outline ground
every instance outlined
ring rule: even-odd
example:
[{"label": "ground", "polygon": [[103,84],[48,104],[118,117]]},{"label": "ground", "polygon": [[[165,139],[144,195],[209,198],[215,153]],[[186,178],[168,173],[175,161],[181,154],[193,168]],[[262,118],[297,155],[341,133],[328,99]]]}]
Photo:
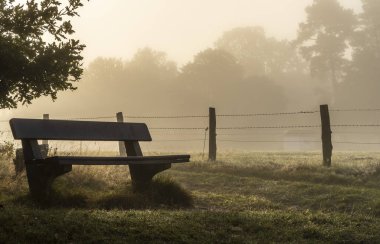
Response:
[{"label": "ground", "polygon": [[323,167],[320,153],[233,152],[218,154],[218,162],[207,162],[198,154],[193,154],[191,163],[175,165],[172,169],[160,174],[150,189],[143,193],[137,194],[132,192],[127,167],[117,166],[98,167],[80,166],[74,167],[72,172],[58,179],[54,185],[54,191],[50,202],[36,203],[29,198],[25,174],[15,177],[11,160],[4,158],[0,163],[0,242],[17,243],[33,242],[38,243],[55,242],[70,243],[85,242],[186,243],[316,242],[364,242],[371,243],[380,241],[380,153],[334,153],[332,168]]}]

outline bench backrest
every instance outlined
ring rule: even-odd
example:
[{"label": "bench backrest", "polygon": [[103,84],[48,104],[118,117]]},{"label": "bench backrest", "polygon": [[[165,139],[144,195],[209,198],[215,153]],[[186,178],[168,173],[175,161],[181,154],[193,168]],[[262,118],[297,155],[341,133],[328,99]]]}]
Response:
[{"label": "bench backrest", "polygon": [[53,140],[72,140],[95,141],[152,141],[151,136],[145,123],[130,123],[108,122],[80,121],[58,120],[27,119],[14,118],[10,120],[10,126],[15,139],[30,139]]}]

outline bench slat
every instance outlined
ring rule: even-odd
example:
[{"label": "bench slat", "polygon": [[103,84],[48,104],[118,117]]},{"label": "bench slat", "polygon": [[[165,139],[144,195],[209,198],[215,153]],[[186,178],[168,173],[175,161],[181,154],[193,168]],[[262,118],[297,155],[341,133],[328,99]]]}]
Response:
[{"label": "bench slat", "polygon": [[163,164],[174,163],[189,162],[190,158],[190,155],[170,155],[166,156],[139,156],[117,157],[99,157],[77,156],[59,156],[49,157],[43,160],[36,160],[37,162],[46,163],[56,163],[62,165],[125,165],[134,164],[132,165],[141,164]]},{"label": "bench slat", "polygon": [[143,123],[131,123],[109,122],[87,121],[48,120],[34,119],[24,119],[14,118],[10,120],[11,129],[15,139],[30,139],[53,140],[72,140],[95,141],[152,141],[147,125]]}]

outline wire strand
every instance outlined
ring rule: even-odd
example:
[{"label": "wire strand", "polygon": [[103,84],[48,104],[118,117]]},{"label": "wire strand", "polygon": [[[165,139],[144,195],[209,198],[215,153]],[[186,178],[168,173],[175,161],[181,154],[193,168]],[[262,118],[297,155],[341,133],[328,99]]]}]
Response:
[{"label": "wire strand", "polygon": [[205,128],[199,127],[153,127],[148,129],[152,130],[205,130]]},{"label": "wire strand", "polygon": [[246,117],[263,116],[274,116],[289,115],[306,114],[310,114],[319,113],[319,111],[300,111],[296,112],[286,112],[268,113],[261,113],[243,114],[223,114],[215,115],[218,117]]},{"label": "wire strand", "polygon": [[368,109],[370,108],[364,109],[359,108],[357,109],[329,109],[330,112],[380,112],[380,109],[378,108]]},{"label": "wire strand", "polygon": [[127,115],[123,117],[125,118],[136,119],[171,119],[194,118],[207,118],[210,116],[206,115],[186,115],[168,116],[131,116]]},{"label": "wire strand", "polygon": [[332,127],[380,127],[380,124],[331,124],[333,125],[329,125]]},{"label": "wire strand", "polygon": [[318,128],[322,126],[318,125],[290,125],[288,126],[251,126],[233,127],[220,127],[216,129],[219,130],[237,130],[254,129],[280,129],[297,128]]},{"label": "wire strand", "polygon": [[217,141],[228,142],[238,142],[245,143],[319,143],[322,141],[285,141],[287,140],[282,141],[278,140],[279,141],[271,140],[229,140],[221,139]]}]

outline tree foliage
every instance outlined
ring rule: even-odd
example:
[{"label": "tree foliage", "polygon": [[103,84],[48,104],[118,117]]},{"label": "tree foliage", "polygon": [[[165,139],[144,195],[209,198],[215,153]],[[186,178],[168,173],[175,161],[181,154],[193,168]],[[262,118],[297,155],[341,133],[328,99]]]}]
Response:
[{"label": "tree foliage", "polygon": [[229,53],[223,50],[219,49],[207,49],[194,56],[194,60],[185,65],[182,69],[182,73],[185,78],[190,82],[197,86],[218,86],[228,84],[232,84],[242,78],[242,68],[237,62],[235,58]]},{"label": "tree foliage", "polygon": [[189,98],[195,106],[201,109],[210,105],[220,107],[232,111],[250,111],[263,105],[268,109],[273,109],[275,103],[280,110],[286,103],[284,98],[284,94],[281,87],[276,86],[272,80],[264,76],[244,76],[244,66],[239,64],[236,57],[225,50],[221,49],[207,49],[194,56],[193,61],[184,66],[179,77],[181,83],[185,85],[187,91],[193,98]]},{"label": "tree foliage", "polygon": [[[378,103],[378,92],[380,88],[380,84],[379,80],[380,74],[380,2],[377,0],[362,0],[363,6],[363,12],[358,17],[359,24],[353,36],[352,46],[353,48],[352,60],[347,69],[347,74],[344,81],[341,85],[338,94],[339,102],[343,104],[350,104],[355,103],[355,106],[371,107]],[[353,96],[356,99],[353,101]]]},{"label": "tree foliage", "polygon": [[82,5],[81,0],[68,0],[66,4],[61,4],[62,1],[50,0],[43,0],[39,1],[29,0],[24,3],[17,3],[13,0],[5,0],[0,2],[0,108],[16,108],[18,103],[29,104],[32,100],[41,96],[50,96],[56,100],[58,91],[67,90],[74,90],[73,82],[78,81],[83,71],[81,65],[82,56],[80,54],[84,47],[78,40],[68,38],[74,31],[70,21],[71,18],[78,15],[77,11]]},{"label": "tree foliage", "polygon": [[153,85],[159,83],[167,83],[171,81],[177,76],[178,72],[177,66],[175,62],[168,60],[166,53],[159,51],[146,47],[138,50],[130,61],[126,63],[126,70],[128,78],[135,81],[140,85],[143,83],[147,85],[151,84]]},{"label": "tree foliage", "polygon": [[301,23],[299,27],[298,36],[296,42],[299,46],[303,57],[309,62],[311,75],[318,78],[328,80],[335,87],[342,77],[343,73],[348,61],[345,56],[349,47],[348,42],[352,35],[356,24],[356,19],[352,10],[343,8],[337,0],[314,0],[313,4],[306,8],[307,19],[305,23]]},{"label": "tree foliage", "polygon": [[380,54],[380,2],[376,0],[363,0],[363,12],[359,16],[359,26],[357,30],[354,35],[353,42],[353,60],[351,68],[351,71],[358,71],[368,68],[370,73],[379,72]]},{"label": "tree foliage", "polygon": [[291,44],[287,41],[280,41],[274,38],[267,37],[263,28],[259,27],[239,27],[226,32],[220,37],[214,45],[218,48],[224,50],[232,54],[240,65],[242,65],[245,71],[245,76],[257,76],[270,75],[268,76],[277,75],[286,72],[301,71],[302,67],[301,62]]}]

